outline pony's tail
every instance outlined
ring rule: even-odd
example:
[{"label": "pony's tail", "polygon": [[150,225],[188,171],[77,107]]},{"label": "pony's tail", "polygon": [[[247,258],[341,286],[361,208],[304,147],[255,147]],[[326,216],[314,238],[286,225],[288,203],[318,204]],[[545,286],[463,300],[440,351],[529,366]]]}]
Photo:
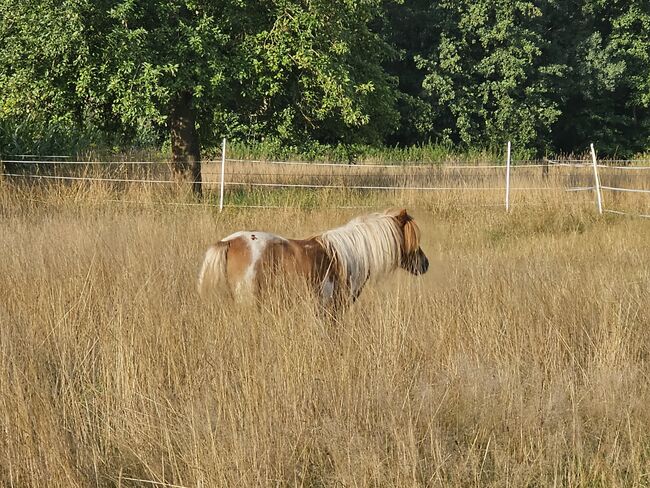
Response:
[{"label": "pony's tail", "polygon": [[206,252],[198,277],[198,281],[197,286],[199,294],[202,298],[206,298],[210,293],[218,290],[220,286],[226,286],[226,269],[228,244],[224,242],[220,242],[210,246]]}]

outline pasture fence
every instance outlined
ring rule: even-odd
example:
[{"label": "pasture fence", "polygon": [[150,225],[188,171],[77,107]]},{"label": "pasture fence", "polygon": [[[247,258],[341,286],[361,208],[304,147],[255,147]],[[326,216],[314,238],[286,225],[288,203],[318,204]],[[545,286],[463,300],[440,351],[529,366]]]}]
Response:
[{"label": "pasture fence", "polygon": [[[456,202],[458,206],[501,207],[508,213],[513,205],[512,194],[537,192],[558,193],[593,192],[597,212],[649,218],[648,212],[617,208],[620,199],[614,196],[606,204],[602,193],[650,195],[650,160],[639,159],[598,161],[594,144],[590,145],[591,159],[577,159],[511,160],[511,142],[507,144],[505,161],[498,164],[478,164],[474,162],[432,163],[365,164],[295,161],[273,161],[257,159],[228,158],[225,138],[222,143],[220,158],[202,160],[202,188],[209,196],[200,202],[163,201],[159,204],[216,207],[221,211],[225,208],[290,208],[291,203],[279,205],[266,201],[252,203],[235,199],[227,200],[230,191],[241,195],[260,189],[269,192],[277,190],[378,192],[411,193],[451,193],[455,192],[503,194],[502,202]],[[67,156],[48,156],[22,155],[2,159],[0,166],[0,177],[11,182],[39,181],[53,183],[89,182],[110,185],[148,185],[177,186],[183,184],[171,177],[171,161],[76,161]],[[525,173],[526,186],[514,186],[520,173]],[[340,205],[327,208],[369,208],[373,205],[360,206]],[[521,201],[514,205],[534,205],[530,202]],[[131,200],[109,200],[127,203],[139,203]],[[218,189],[218,199],[210,198]]]}]

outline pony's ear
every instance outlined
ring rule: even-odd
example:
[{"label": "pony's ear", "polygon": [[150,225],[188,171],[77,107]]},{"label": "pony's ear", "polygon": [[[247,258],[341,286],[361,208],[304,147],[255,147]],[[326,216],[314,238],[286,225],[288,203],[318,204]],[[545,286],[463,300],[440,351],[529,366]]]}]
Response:
[{"label": "pony's ear", "polygon": [[408,222],[412,220],[412,219],[405,208],[401,208],[403,209],[395,210],[394,215],[395,219],[399,222],[401,226],[405,226]]},{"label": "pony's ear", "polygon": [[414,253],[418,250],[420,243],[420,230],[418,226],[415,221],[406,214],[409,219],[406,222],[403,227],[404,241],[404,251],[407,253]]}]

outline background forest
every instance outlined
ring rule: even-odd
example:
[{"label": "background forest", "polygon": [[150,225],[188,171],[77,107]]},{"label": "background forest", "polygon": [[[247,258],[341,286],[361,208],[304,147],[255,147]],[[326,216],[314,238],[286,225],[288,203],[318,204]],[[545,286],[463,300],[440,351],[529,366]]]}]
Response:
[{"label": "background forest", "polygon": [[593,140],[602,154],[625,156],[646,151],[650,146],[650,3],[645,0],[403,0],[63,0],[0,0],[0,153],[74,152],[91,148],[176,147],[191,154],[216,146],[221,137],[262,148],[269,154],[288,148],[310,155],[331,147],[362,148],[435,144],[467,150],[502,148],[506,139],[534,154],[581,151]]}]

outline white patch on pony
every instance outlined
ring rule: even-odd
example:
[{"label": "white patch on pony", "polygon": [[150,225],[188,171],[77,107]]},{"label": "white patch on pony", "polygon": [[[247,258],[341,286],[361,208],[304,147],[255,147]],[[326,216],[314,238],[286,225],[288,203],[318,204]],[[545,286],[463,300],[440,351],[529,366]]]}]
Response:
[{"label": "white patch on pony", "polygon": [[239,231],[223,239],[225,241],[233,240],[239,238],[243,239],[246,242],[250,252],[250,261],[245,273],[243,280],[236,284],[235,290],[238,295],[247,295],[253,292],[256,275],[256,267],[264,252],[267,246],[271,242],[278,242],[287,241],[283,237],[270,233],[258,231]]}]

